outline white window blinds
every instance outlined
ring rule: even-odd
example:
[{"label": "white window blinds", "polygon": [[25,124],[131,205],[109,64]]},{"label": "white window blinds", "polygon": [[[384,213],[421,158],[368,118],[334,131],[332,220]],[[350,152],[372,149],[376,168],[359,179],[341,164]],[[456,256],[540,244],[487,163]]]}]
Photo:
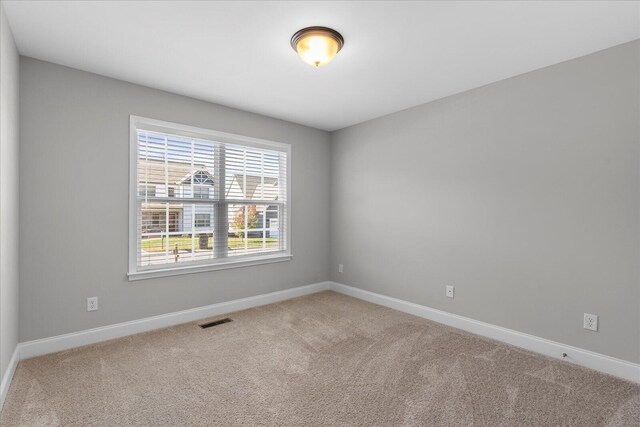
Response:
[{"label": "white window blinds", "polygon": [[132,180],[133,208],[131,213],[134,235],[130,237],[130,276],[151,271],[183,270],[192,268],[201,269],[275,259],[280,256],[289,256],[289,233],[288,177],[289,145],[183,126],[148,119],[132,118]]}]

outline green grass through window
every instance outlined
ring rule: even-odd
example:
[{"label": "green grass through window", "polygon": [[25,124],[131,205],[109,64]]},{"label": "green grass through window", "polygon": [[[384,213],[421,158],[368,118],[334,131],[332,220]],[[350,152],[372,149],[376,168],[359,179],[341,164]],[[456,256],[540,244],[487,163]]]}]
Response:
[{"label": "green grass through window", "polygon": [[[141,244],[142,250],[149,252],[161,252],[165,251],[165,246],[166,242],[164,238],[142,239]],[[192,245],[192,241],[190,236],[169,236],[169,250],[172,251],[177,243],[179,251],[191,251]],[[244,248],[244,239],[237,237],[228,237],[228,245],[230,249]],[[249,248],[261,248],[263,244],[263,237],[248,237],[247,242]],[[266,248],[273,248],[278,246],[278,238],[266,238]],[[200,247],[200,240],[199,235],[196,235],[194,243],[195,250],[206,250]],[[207,249],[213,249],[213,237],[209,235],[207,242]]]}]

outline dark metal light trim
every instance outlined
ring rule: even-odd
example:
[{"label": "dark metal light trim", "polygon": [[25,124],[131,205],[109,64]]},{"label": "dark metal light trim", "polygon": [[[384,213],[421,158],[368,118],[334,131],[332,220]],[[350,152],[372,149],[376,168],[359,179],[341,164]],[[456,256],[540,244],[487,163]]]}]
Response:
[{"label": "dark metal light trim", "polygon": [[293,49],[297,52],[297,44],[299,40],[303,37],[311,34],[315,34],[327,36],[337,41],[338,45],[338,53],[344,45],[344,39],[341,34],[331,28],[319,26],[313,26],[304,28],[296,32],[292,37],[290,42]]}]

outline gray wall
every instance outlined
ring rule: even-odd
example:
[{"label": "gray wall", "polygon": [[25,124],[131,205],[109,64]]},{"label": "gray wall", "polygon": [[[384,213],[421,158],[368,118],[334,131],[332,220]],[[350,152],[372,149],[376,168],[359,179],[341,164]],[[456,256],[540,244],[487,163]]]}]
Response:
[{"label": "gray wall", "polygon": [[[21,137],[20,160],[20,241],[20,342],[186,309],[328,280],[329,176],[330,146],[329,133],[176,95],[28,58],[22,58],[20,89]],[[292,261],[259,266],[131,282],[127,281],[129,125],[130,114],[284,142],[292,144]],[[86,313],[86,298],[90,296],[99,296],[99,311]]]},{"label": "gray wall", "polygon": [[18,342],[18,279],[19,275],[18,262],[18,225],[19,221],[18,208],[18,140],[18,122],[19,59],[15,44],[2,5],[0,5],[0,381],[6,372],[9,362]]},{"label": "gray wall", "polygon": [[[639,75],[639,45],[636,41],[347,128],[332,134],[331,235],[331,280],[635,362],[640,362],[639,186]],[[582,329],[583,312],[600,315],[600,332],[593,332]],[[447,283],[456,286],[455,300],[444,297]],[[344,274],[337,273],[338,263],[344,263]]]}]

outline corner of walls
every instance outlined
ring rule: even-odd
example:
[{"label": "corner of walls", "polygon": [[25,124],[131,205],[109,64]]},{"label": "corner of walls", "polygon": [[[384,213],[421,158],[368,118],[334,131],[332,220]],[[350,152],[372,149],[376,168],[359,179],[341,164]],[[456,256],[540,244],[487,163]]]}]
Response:
[{"label": "corner of walls", "polygon": [[0,3],[0,172],[0,345],[0,410],[5,398],[18,361],[18,318],[19,266],[18,262],[19,244],[19,177],[18,173],[19,131],[19,55],[3,7]]},{"label": "corner of walls", "polygon": [[21,346],[17,345],[14,350],[10,359],[7,367],[1,378],[0,383],[0,412],[2,409],[5,401],[12,381],[17,367],[20,360],[20,347]]},{"label": "corner of walls", "polygon": [[329,281],[337,281],[337,277],[335,277],[334,269],[335,263],[335,256],[333,244],[334,240],[334,231],[335,225],[333,220],[334,216],[333,207],[334,209],[334,187],[337,182],[337,180],[334,174],[334,158],[335,146],[334,137],[337,131],[337,130],[329,133],[329,145],[330,149],[328,174],[329,178],[329,195],[328,218],[329,224],[328,233],[329,243],[328,248],[327,271],[327,276]]}]

